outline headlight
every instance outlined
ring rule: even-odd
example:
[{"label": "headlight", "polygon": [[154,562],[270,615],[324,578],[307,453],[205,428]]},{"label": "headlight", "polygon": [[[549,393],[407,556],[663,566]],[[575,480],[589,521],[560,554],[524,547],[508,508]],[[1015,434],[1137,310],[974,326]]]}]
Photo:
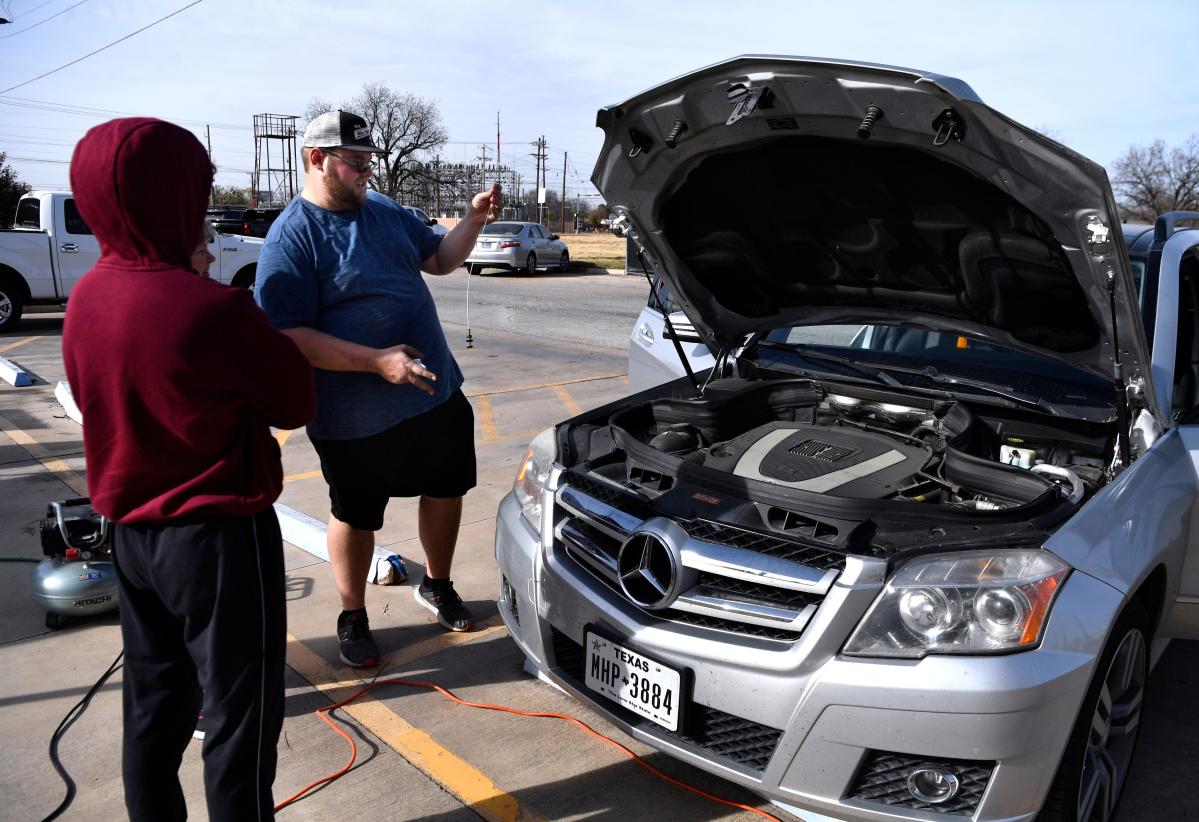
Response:
[{"label": "headlight", "polygon": [[989,653],[1028,649],[1037,645],[1057,591],[1071,569],[1054,555],[1044,550],[1022,549],[948,554],[917,559],[900,567],[852,634],[842,652],[856,656],[920,658],[930,653],[958,654]]},{"label": "headlight", "polygon": [[526,520],[540,533],[541,525],[543,490],[551,471],[555,455],[554,428],[547,428],[533,439],[523,459],[514,483],[513,492],[521,507],[522,513]]}]

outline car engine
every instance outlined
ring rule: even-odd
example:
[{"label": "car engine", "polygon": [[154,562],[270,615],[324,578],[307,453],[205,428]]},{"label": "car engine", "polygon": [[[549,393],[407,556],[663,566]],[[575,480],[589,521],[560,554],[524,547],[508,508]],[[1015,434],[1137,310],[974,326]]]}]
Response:
[{"label": "car engine", "polygon": [[834,385],[804,379],[764,380],[724,379],[709,384],[700,398],[668,396],[620,408],[608,416],[608,424],[576,426],[568,436],[580,448],[575,467],[642,497],[677,508],[708,497],[720,503],[697,514],[752,528],[788,531],[787,522],[828,523],[825,533],[846,533],[864,521],[964,524],[978,522],[1036,522],[1041,528],[1066,515],[1104,483],[1112,449],[1112,425],[1068,419],[987,404],[939,399],[871,387]]}]

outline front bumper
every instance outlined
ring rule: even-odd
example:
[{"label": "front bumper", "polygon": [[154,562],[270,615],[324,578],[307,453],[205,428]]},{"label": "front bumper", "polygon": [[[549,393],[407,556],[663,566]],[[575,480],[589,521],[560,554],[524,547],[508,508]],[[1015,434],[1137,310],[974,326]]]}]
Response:
[{"label": "front bumper", "polygon": [[[502,580],[501,613],[515,641],[537,669],[637,739],[782,804],[847,820],[929,820],[933,819],[1020,820],[1033,819],[1052,780],[1108,630],[1122,604],[1118,592],[1083,573],[1073,572],[1060,593],[1039,649],[1003,656],[931,656],[918,661],[838,657],[838,651],[879,590],[879,583],[837,582],[797,641],[782,643],[663,621],[633,606],[524,520],[511,493],[501,502],[496,527],[496,552]],[[624,644],[687,673],[690,688],[686,725],[674,733],[638,717],[589,690],[583,682],[584,628],[597,625]],[[914,803],[903,784],[911,767],[930,762],[953,763],[970,779],[967,802],[954,810]]]}]

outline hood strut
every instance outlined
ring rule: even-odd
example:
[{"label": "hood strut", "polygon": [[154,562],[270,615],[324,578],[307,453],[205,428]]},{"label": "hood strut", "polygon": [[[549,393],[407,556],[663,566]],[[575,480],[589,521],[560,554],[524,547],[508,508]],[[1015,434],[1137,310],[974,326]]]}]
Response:
[{"label": "hood strut", "polygon": [[1131,462],[1129,436],[1131,415],[1121,357],[1117,321],[1116,296],[1116,275],[1113,269],[1107,271],[1107,287],[1111,317],[1114,373],[1117,394],[1116,403],[1118,419],[1118,451],[1121,464],[1126,468]]},{"label": "hood strut", "polygon": [[655,297],[655,301],[662,311],[664,324],[668,331],[678,358],[689,380],[694,388],[699,392],[699,384],[682,347],[671,321],[669,307],[661,300],[660,286],[651,275],[650,269],[640,248],[637,252],[638,259],[649,283],[651,291]]}]

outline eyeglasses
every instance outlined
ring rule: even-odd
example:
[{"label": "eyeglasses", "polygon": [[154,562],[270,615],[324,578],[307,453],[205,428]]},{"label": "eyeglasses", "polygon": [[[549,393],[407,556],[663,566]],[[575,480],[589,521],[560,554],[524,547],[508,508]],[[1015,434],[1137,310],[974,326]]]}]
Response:
[{"label": "eyeglasses", "polygon": [[355,161],[327,149],[321,149],[326,155],[334,157],[338,159],[359,173],[364,173],[373,170],[372,162],[366,161]]}]

